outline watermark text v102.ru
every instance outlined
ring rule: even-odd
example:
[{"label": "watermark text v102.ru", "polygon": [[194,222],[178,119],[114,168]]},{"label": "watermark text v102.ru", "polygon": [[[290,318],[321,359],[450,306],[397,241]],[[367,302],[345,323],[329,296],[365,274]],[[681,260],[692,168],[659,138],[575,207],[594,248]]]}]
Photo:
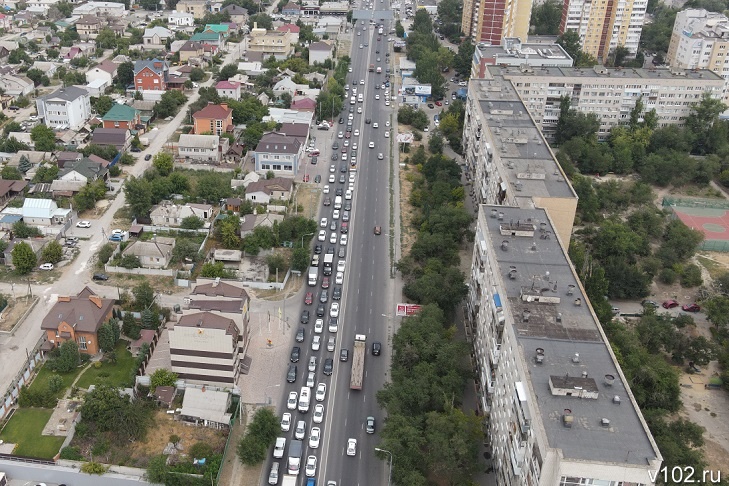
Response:
[{"label": "watermark text v102.ru", "polygon": [[670,484],[717,484],[721,482],[722,474],[722,470],[697,470],[690,466],[675,466],[669,468],[665,466],[654,472],[648,472],[652,483],[661,480],[665,483]]}]

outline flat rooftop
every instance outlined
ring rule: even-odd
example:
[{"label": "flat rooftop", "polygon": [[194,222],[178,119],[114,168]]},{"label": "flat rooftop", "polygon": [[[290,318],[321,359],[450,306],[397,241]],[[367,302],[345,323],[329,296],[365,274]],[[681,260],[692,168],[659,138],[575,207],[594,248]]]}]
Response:
[{"label": "flat rooftop", "polygon": [[713,80],[723,82],[723,78],[707,69],[689,70],[673,70],[666,68],[609,68],[602,66],[597,66],[593,68],[563,67],[556,66],[544,67],[535,67],[529,72],[524,72],[518,67],[510,67],[488,66],[489,71],[493,76],[510,74],[539,77],[544,76],[575,78],[627,79],[655,79],[678,80]]},{"label": "flat rooftop", "polygon": [[477,48],[482,57],[493,58],[497,59],[497,65],[500,59],[523,59],[526,64],[532,59],[562,61],[571,61],[570,57],[559,44],[527,43],[522,43],[513,48],[509,48],[503,45],[489,45],[485,43],[478,43]]},{"label": "flat rooftop", "polygon": [[487,123],[482,129],[491,131],[489,138],[494,145],[492,149],[502,160],[504,170],[499,172],[508,180],[518,199],[520,194],[530,200],[534,197],[557,197],[572,198],[576,196],[571,186],[564,176],[541,132],[535,124],[510,81],[499,74],[490,79],[471,80],[471,91],[476,93],[480,108]]},{"label": "flat rooftop", "polygon": [[[623,464],[645,465],[658,457],[650,436],[639,416],[638,407],[629,394],[586,298],[582,293],[566,254],[554,236],[555,232],[544,210],[483,205],[480,214],[481,221],[488,229],[488,235],[483,235],[493,247],[502,277],[504,295],[498,296],[501,303],[509,302],[506,311],[512,315],[518,342],[526,364],[539,415],[551,447],[561,449],[565,458]],[[571,428],[563,425],[563,416],[568,408],[574,420]],[[537,364],[537,349],[541,350],[543,361]],[[565,394],[553,394],[551,384]],[[606,375],[615,377],[611,385]],[[602,419],[609,419],[609,425],[603,425]],[[614,401],[616,396],[620,398],[619,404]]]}]

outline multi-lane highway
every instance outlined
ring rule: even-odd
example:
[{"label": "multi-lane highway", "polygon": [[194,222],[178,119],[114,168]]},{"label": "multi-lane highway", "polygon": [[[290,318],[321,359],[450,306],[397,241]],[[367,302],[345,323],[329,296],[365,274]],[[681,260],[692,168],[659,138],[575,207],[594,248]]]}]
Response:
[{"label": "multi-lane highway", "polygon": [[[387,465],[374,455],[383,416],[376,402],[376,392],[384,385],[389,353],[388,322],[394,308],[394,286],[390,274],[391,263],[389,254],[391,161],[392,126],[397,115],[391,101],[386,105],[387,93],[393,98],[393,86],[382,88],[388,80],[387,69],[392,69],[388,34],[393,22],[380,20],[375,12],[374,22],[383,26],[383,33],[368,21],[358,21],[352,32],[351,70],[347,79],[349,91],[342,113],[334,117],[334,138],[329,147],[317,146],[321,153],[318,163],[335,166],[322,178],[321,185],[328,185],[330,192],[321,199],[329,197],[333,205],[321,206],[319,218],[327,218],[325,241],[314,241],[322,246],[322,261],[327,251],[334,251],[334,262],[326,304],[320,350],[314,351],[311,346],[323,280],[321,267],[316,287],[305,286],[300,296],[301,310],[308,309],[311,314],[308,324],[296,324],[306,329],[306,337],[302,343],[292,341],[291,346],[300,346],[297,380],[283,387],[282,407],[278,414],[292,413],[292,429],[279,435],[287,439],[287,449],[280,461],[281,477],[285,474],[290,443],[298,420],[306,421],[307,433],[303,443],[302,465],[296,484],[306,485],[305,465],[308,455],[317,456],[316,485],[327,485],[330,480],[338,485],[383,484],[387,481]],[[317,356],[316,383],[327,383],[327,393],[324,402],[324,419],[321,424],[313,423],[314,399],[307,414],[286,409],[285,403],[291,391],[299,392],[306,383],[310,356]],[[362,390],[350,390],[350,378],[355,334],[364,334],[367,340]],[[328,330],[334,287],[341,287],[339,325],[336,334]],[[337,188],[347,193],[351,173],[355,173],[352,201],[343,199],[338,219],[334,219],[334,204]],[[348,201],[351,205],[347,245],[342,245],[341,236],[342,221]],[[343,285],[335,283],[341,247],[346,251]],[[322,436],[318,449],[309,448],[309,433],[312,427],[320,427]],[[376,11],[389,9],[389,2],[374,0],[371,7],[364,3],[361,8]],[[364,429],[367,416],[375,416],[377,433],[368,435]],[[357,440],[356,456],[346,455],[347,442],[351,437]],[[324,360],[333,358],[334,369],[331,377],[323,374]],[[355,88],[364,100],[351,105],[349,98]],[[327,352],[326,344],[330,336],[336,336],[336,350]],[[382,354],[376,357],[372,354],[372,342],[382,343]],[[313,305],[304,305],[304,293],[313,291]],[[356,143],[356,172],[351,171],[351,156]],[[349,361],[339,361],[342,348],[349,350]],[[266,462],[264,482],[266,484],[273,459]],[[331,222],[336,221],[336,239],[331,239]],[[351,132],[347,139],[347,122],[352,112]],[[370,64],[381,68],[381,73],[368,71]],[[289,363],[282,363],[278,372],[285,374]],[[338,153],[338,161],[332,161],[330,153]],[[329,174],[335,175],[335,183],[329,182]],[[375,226],[381,227],[381,234],[375,234]],[[344,164],[351,172],[341,173]],[[340,148],[331,149],[334,141]],[[346,162],[341,159],[344,152],[347,156]],[[343,173],[345,182],[339,182]]]}]

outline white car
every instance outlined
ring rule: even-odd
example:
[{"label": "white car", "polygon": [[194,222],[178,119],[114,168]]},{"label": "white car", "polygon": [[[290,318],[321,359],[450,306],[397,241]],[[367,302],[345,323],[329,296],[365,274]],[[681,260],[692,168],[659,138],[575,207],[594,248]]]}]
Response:
[{"label": "white car", "polygon": [[315,335],[314,337],[313,335],[311,347],[313,351],[317,351],[320,349],[321,343],[321,336],[317,335]]},{"label": "white car", "polygon": [[344,135],[342,131],[339,131],[338,134],[338,138],[340,139],[344,138]]},{"label": "white car", "polygon": [[52,263],[44,263],[38,268],[41,270],[53,270],[54,266]]},{"label": "white car", "polygon": [[349,120],[353,120],[354,118],[354,117],[353,113],[349,113],[348,118]]},{"label": "white car", "polygon": [[390,121],[388,121],[390,120],[386,121],[385,125],[386,127],[390,127]]},{"label": "white car", "polygon": [[[363,48],[363,44],[360,44],[359,47],[361,50]],[[361,35],[361,33],[358,33],[358,35]]]},{"label": "white car", "polygon": [[326,391],[327,387],[325,383],[320,383],[317,385],[315,397],[317,401],[321,402],[325,400],[326,395]]},{"label": "white car", "polygon": [[390,101],[388,100],[386,100],[385,103],[386,106],[390,106]]},{"label": "white car", "polygon": [[282,415],[282,419],[280,423],[281,429],[283,432],[287,432],[290,430],[291,422],[291,417],[292,419],[291,413],[287,412]]},{"label": "white car", "polygon": [[348,71],[350,74],[353,70],[353,68],[351,67],[350,68],[349,66]]},{"label": "white car", "polygon": [[465,81],[461,81],[457,84],[460,86],[463,86],[464,87],[468,85],[469,84]]},{"label": "white car", "polygon": [[328,329],[330,333],[336,333],[338,330],[338,319],[330,319]]},{"label": "white car", "polygon": [[377,155],[378,160],[383,160],[384,158],[383,154],[382,153],[378,153],[378,157]]},{"label": "white car", "polygon": [[354,142],[352,146],[352,150],[355,151],[358,149],[358,146],[356,142]]},{"label": "white car", "polygon": [[390,137],[390,133],[391,132],[387,131],[385,133],[385,138],[389,138]]},{"label": "white car", "polygon": [[322,423],[323,419],[324,411],[324,406],[321,404],[317,404],[314,409],[313,416],[313,422],[316,423]]},{"label": "white car", "polygon": [[376,100],[379,100],[380,99],[380,95],[378,94],[376,94],[375,97]]},{"label": "white car", "polygon": [[328,180],[329,183],[334,183],[336,182],[336,178],[334,174],[330,174]]},{"label": "white car", "polygon": [[360,114],[362,113],[362,108],[363,107],[359,106],[357,108],[357,113]]},{"label": "white car", "polygon": [[309,372],[307,377],[306,384],[307,387],[311,388],[315,386],[315,373],[313,372]]},{"label": "white car", "polygon": [[372,124],[372,127],[375,129],[379,128],[378,122],[377,124],[376,122]]},{"label": "white car", "polygon": [[349,139],[348,139],[344,141],[343,146],[345,147],[349,147],[350,143]]},{"label": "white car", "polygon": [[356,456],[357,440],[353,438],[349,438],[347,442],[347,446],[346,453],[349,456]]},{"label": "white car", "polygon": [[350,182],[349,184],[348,191],[353,193],[354,189],[354,182]]},{"label": "white car", "polygon": [[297,440],[301,440],[305,438],[306,432],[306,422],[300,419],[297,423],[295,431],[295,437]]},{"label": "white car", "polygon": [[[348,242],[348,235],[346,234],[340,236],[340,245],[342,246],[346,246]],[[351,200],[351,197],[350,198]]]},{"label": "white car", "polygon": [[335,277],[335,284],[340,285],[344,284],[343,283],[343,274],[342,272],[338,272]]},{"label": "white car", "polygon": [[[338,220],[340,217],[340,210],[334,210],[332,216],[332,217],[334,220]],[[350,179],[351,181],[351,177],[350,175]]]},{"label": "white car", "polygon": [[337,271],[340,272],[344,272],[345,270],[346,265],[346,261],[344,260],[339,260],[337,264]]},{"label": "white car", "polygon": [[[349,182],[351,183],[355,182],[356,177],[356,173],[355,172],[351,172],[349,175]],[[335,209],[335,213],[337,212]]]},{"label": "white car", "polygon": [[336,166],[333,164],[331,164],[329,170],[330,173],[335,173],[336,171]]},{"label": "white car", "polygon": [[316,474],[317,463],[317,459],[316,456],[311,455],[307,457],[307,459],[305,469],[305,473],[307,477],[314,477]]},{"label": "white car", "polygon": [[78,222],[77,221],[76,227],[81,228],[89,228],[91,227],[91,223],[89,221],[83,220]]},{"label": "white car", "polygon": [[345,193],[345,200],[351,200],[353,195],[352,191],[351,190],[347,190]]},{"label": "white car", "polygon": [[[339,303],[337,302],[333,302],[330,309],[330,317],[338,317],[339,315]],[[336,274],[339,275],[339,274],[340,273]]]},{"label": "white car", "polygon": [[313,449],[315,449],[319,447],[321,435],[321,431],[319,427],[313,427],[310,432],[309,441],[309,447]]},{"label": "white car", "polygon": [[322,228],[326,228],[328,224],[328,220],[325,216],[324,218],[321,218],[320,223],[320,227]]},{"label": "white car", "polygon": [[319,334],[323,332],[323,319],[316,319],[314,327],[314,332],[317,334]]},{"label": "white car", "polygon": [[361,81],[360,79],[360,85],[364,85],[365,83],[366,82],[362,79]]},{"label": "white car", "polygon": [[[353,136],[359,136],[359,132],[360,133],[358,129],[355,129],[354,132]],[[355,147],[355,145],[352,146]]]},{"label": "white car", "polygon": [[325,240],[326,242],[326,231],[321,229],[318,235],[318,241],[324,242]]},{"label": "white car", "polygon": [[287,409],[291,410],[295,410],[298,402],[298,393],[295,391],[291,391],[289,394],[287,402]]},{"label": "white car", "polygon": [[323,189],[323,193],[326,194],[328,194],[330,191],[330,187],[327,183],[327,185],[324,185]]},{"label": "white car", "polygon": [[370,141],[368,147],[371,149],[375,148],[375,145],[373,141]]},{"label": "white car", "polygon": [[332,232],[330,236],[329,242],[333,244],[337,243],[336,242],[337,236],[335,232]]}]

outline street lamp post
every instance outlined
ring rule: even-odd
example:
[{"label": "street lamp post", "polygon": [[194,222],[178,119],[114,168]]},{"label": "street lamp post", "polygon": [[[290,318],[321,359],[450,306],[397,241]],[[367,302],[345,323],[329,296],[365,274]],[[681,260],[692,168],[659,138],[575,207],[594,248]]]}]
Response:
[{"label": "street lamp post", "polygon": [[309,236],[311,236],[315,234],[316,233],[308,233],[310,234],[306,234],[302,235],[301,240],[301,246],[303,249],[303,241],[304,237]]},{"label": "street lamp post", "polygon": [[270,403],[270,397],[268,397],[267,392],[267,391],[269,388],[280,387],[280,384],[275,384],[277,385],[272,385],[265,388],[264,391],[264,403],[265,401],[268,406]]},{"label": "street lamp post", "polygon": [[375,448],[375,451],[379,452],[383,452],[388,454],[390,459],[389,464],[389,465],[388,486],[390,486],[391,482],[392,467],[393,459],[393,455],[390,451],[383,449],[379,448]]}]

